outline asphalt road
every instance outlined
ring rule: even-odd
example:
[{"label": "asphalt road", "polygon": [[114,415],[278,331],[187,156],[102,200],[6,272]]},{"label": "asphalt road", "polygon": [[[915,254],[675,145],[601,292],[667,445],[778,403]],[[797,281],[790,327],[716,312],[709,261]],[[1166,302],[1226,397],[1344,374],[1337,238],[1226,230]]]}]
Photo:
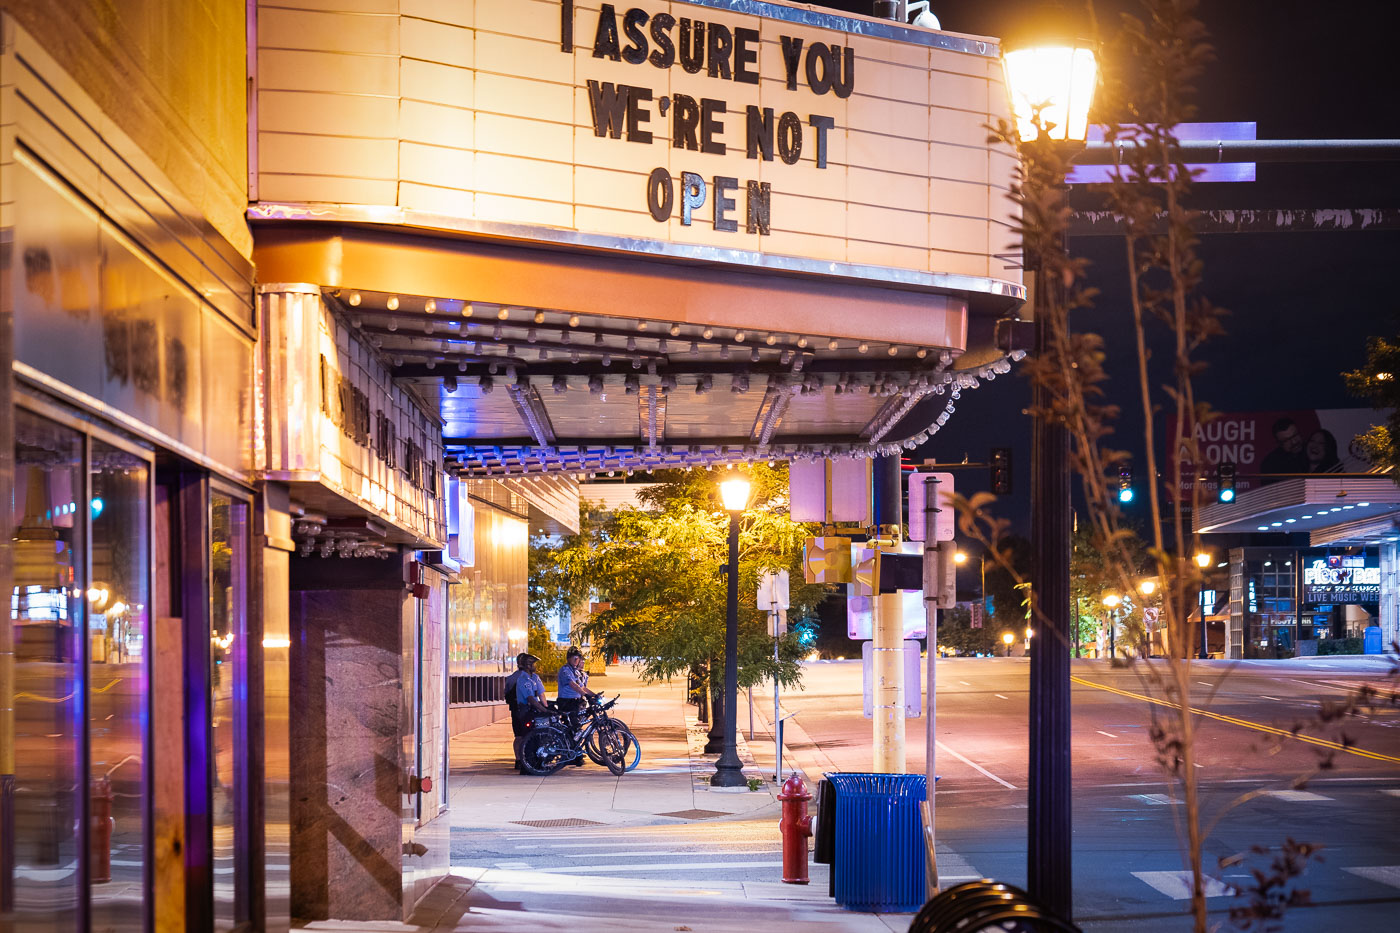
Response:
[{"label": "asphalt road", "polygon": [[[1219,819],[1205,842],[1206,867],[1225,885],[1249,883],[1249,868],[1267,861],[1267,855],[1221,869],[1218,861],[1290,838],[1324,847],[1301,881],[1319,907],[1294,909],[1287,922],[1287,931],[1392,929],[1400,902],[1400,708],[1387,695],[1339,725],[1317,728],[1317,714],[1366,682],[1386,690],[1400,687],[1375,661],[1284,661],[1193,664],[1191,703],[1211,716],[1198,719],[1198,770],[1207,820]],[[1103,662],[1075,661],[1073,670],[1074,868],[1076,921],[1093,930],[1189,930],[1179,876],[1184,864],[1177,826],[1179,815],[1148,736],[1153,698],[1163,695],[1142,668],[1115,669]],[[937,841],[956,855],[940,861],[944,879],[975,874],[1025,884],[1027,661],[1015,658],[942,660],[938,669]],[[784,696],[784,713],[796,712],[795,753],[818,769],[870,770],[871,724],[862,714],[860,661],[809,663],[803,689]],[[908,721],[907,769],[923,771],[925,720]],[[1237,900],[1226,893],[1210,899],[1213,918],[1220,921]],[[1241,795],[1260,790],[1271,792],[1238,804]],[[1300,723],[1311,742],[1290,737]]]}]

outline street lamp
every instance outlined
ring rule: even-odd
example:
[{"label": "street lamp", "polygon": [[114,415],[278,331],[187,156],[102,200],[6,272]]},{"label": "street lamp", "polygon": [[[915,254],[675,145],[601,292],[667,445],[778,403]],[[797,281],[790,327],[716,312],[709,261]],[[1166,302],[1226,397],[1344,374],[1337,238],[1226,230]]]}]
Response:
[{"label": "street lamp", "polygon": [[1013,633],[1009,631],[1003,633],[1002,640],[1005,646],[1006,656],[1009,658],[1011,647],[1015,639]]},{"label": "street lamp", "polygon": [[1110,659],[1116,656],[1116,610],[1123,602],[1118,595],[1110,593],[1101,600],[1104,606],[1109,609],[1109,651]]},{"label": "street lamp", "polygon": [[[1032,427],[1031,540],[1035,560],[1031,576],[1033,605],[1039,612],[1043,636],[1034,640],[1029,675],[1028,889],[1031,895],[1067,921],[1072,915],[1072,795],[1070,681],[1070,549],[1069,438],[1065,426],[1046,414],[1054,409],[1055,395],[1045,379],[1033,380],[1032,409],[1038,413]],[[1082,148],[1087,135],[1088,115],[1097,81],[1097,59],[1089,43],[1048,41],[1038,24],[1027,24],[1025,35],[1038,35],[1028,43],[1009,36],[1002,44],[1006,81],[1024,155],[1030,163],[1045,159],[1050,148]],[[1033,274],[1034,353],[1046,365],[1053,345],[1049,310],[1057,304],[1064,315],[1064,298],[1047,305],[1046,296],[1062,294],[1065,284],[1058,270],[1049,270],[1034,249],[1023,248],[1023,266]],[[1044,165],[1061,166],[1060,160],[1050,159],[1037,171],[1030,164],[1024,176],[1033,190],[1022,191],[1029,200],[1039,199],[1065,184],[1061,168],[1046,179]],[[1061,191],[1060,206],[1067,208],[1067,200]],[[1063,317],[1055,324],[1067,330]]]},{"label": "street lamp", "polygon": [[[1198,588],[1198,600],[1201,616],[1201,636],[1198,654],[1198,659],[1208,659],[1209,655],[1208,646],[1208,630],[1207,611],[1205,595],[1205,580],[1203,575],[1201,584]],[[1212,561],[1210,552],[1202,551],[1196,554],[1194,558],[1196,564],[1203,572],[1208,569]]]},{"label": "street lamp", "polygon": [[729,787],[745,786],[746,781],[737,752],[737,683],[739,543],[740,520],[749,499],[751,484],[747,477],[734,472],[720,482],[720,495],[724,508],[729,514],[727,579],[727,604],[725,638],[725,659],[723,747],[710,782],[712,786]]}]

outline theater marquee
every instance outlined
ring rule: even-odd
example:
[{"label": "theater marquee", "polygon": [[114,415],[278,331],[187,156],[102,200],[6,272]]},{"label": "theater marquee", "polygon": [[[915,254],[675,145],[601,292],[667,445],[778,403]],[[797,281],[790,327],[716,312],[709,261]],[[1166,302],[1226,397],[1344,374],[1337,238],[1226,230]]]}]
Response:
[{"label": "theater marquee", "polygon": [[259,7],[257,202],[394,208],[415,225],[487,231],[504,224],[528,238],[596,237],[617,248],[684,255],[687,246],[721,248],[742,263],[747,255],[1014,281],[1020,275],[998,256],[1011,251],[1008,192],[1016,162],[1008,150],[987,145],[987,127],[1008,112],[996,45],[987,40],[758,0],[662,0],[617,4],[583,0],[477,0],[474,4],[403,0],[342,10],[293,10],[269,4]]}]

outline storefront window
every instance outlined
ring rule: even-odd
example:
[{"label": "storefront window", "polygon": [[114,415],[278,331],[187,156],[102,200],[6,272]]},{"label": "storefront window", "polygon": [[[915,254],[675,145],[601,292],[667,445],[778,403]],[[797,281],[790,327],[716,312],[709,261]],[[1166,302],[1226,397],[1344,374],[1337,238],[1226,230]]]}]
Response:
[{"label": "storefront window", "polygon": [[89,683],[91,830],[90,849],[92,930],[142,931],[143,888],[146,865],[145,839],[147,679],[150,610],[149,465],[142,458],[94,439],[90,460],[91,494],[88,510],[91,523],[92,573],[87,587]]},{"label": "storefront window", "polygon": [[86,787],[81,768],[83,716],[83,545],[86,516],[81,434],[19,409],[15,414],[15,479],[11,495],[14,565],[10,628],[0,653],[13,650],[13,673],[0,682],[0,770],[0,826],[13,827],[12,853],[0,848],[0,860],[11,859],[11,865],[0,864],[0,883],[12,883],[12,927],[15,931],[77,929],[82,920],[79,860],[83,855],[80,831]]},{"label": "storefront window", "polygon": [[449,675],[513,669],[513,655],[525,649],[527,641],[527,591],[528,529],[523,520],[494,509],[478,506],[475,521],[474,566],[462,569],[459,583],[449,587]]},{"label": "storefront window", "polygon": [[214,760],[211,787],[215,930],[231,930],[247,919],[247,907],[246,758],[246,683],[247,503],[216,492],[211,495],[210,680]]}]

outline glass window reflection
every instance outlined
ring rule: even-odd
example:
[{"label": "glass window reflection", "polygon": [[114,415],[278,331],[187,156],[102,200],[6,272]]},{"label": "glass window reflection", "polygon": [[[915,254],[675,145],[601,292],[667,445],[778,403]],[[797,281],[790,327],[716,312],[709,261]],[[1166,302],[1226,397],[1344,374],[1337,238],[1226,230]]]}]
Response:
[{"label": "glass window reflection", "polygon": [[13,866],[0,866],[13,879],[11,924],[14,931],[76,929],[81,920],[80,843],[78,832],[86,783],[81,774],[83,573],[84,508],[81,435],[23,410],[15,411],[15,480],[11,495],[14,567],[10,625],[0,646],[0,656],[13,652],[13,674],[0,667],[0,825],[13,827],[13,854],[0,852],[0,858],[12,858]]},{"label": "glass window reflection", "polygon": [[244,749],[246,697],[240,687],[246,684],[247,503],[216,492],[210,496],[211,538],[210,585],[210,681],[214,759],[211,789],[215,923],[215,930],[231,930],[247,919],[247,901],[246,852],[246,753]]},{"label": "glass window reflection", "polygon": [[90,458],[91,496],[87,511],[91,522],[92,570],[86,593],[88,617],[91,837],[89,842],[92,930],[137,931],[143,929],[143,889],[145,866],[145,749],[150,591],[150,469],[145,459],[94,439]]}]

